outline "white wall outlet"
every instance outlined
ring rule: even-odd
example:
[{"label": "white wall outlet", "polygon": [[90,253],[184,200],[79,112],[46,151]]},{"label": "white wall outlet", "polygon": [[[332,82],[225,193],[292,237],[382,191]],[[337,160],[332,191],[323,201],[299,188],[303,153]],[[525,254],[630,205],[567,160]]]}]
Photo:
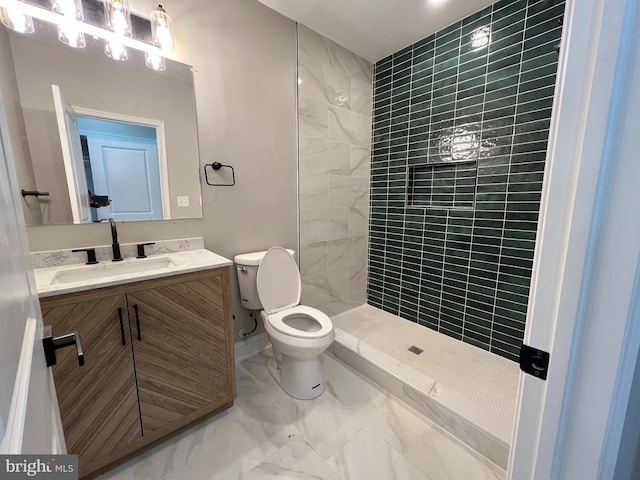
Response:
[{"label": "white wall outlet", "polygon": [[177,206],[180,207],[188,207],[189,205],[189,196],[177,196]]}]

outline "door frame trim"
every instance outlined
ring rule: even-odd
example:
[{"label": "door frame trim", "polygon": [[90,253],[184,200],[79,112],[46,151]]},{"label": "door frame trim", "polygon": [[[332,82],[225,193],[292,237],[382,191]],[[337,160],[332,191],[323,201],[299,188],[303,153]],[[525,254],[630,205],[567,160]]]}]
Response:
[{"label": "door frame trim", "polygon": [[638,188],[633,183],[640,173],[640,164],[630,162],[637,151],[631,148],[630,124],[621,123],[624,114],[639,111],[638,102],[631,101],[633,85],[628,76],[635,57],[631,47],[637,45],[640,29],[633,24],[639,16],[635,0],[608,2],[604,0],[567,0],[563,35],[544,182],[524,343],[551,353],[549,376],[546,382],[521,373],[507,479],[600,478],[598,472],[612,471],[616,461],[616,439],[619,435],[619,418],[607,416],[627,409],[622,389],[628,381],[624,358],[637,351],[637,340],[623,337],[630,319],[626,313],[632,305],[635,259],[620,262],[621,255],[632,253],[640,244],[640,236],[634,237],[638,222],[634,217],[619,218],[620,212],[628,212]]}]

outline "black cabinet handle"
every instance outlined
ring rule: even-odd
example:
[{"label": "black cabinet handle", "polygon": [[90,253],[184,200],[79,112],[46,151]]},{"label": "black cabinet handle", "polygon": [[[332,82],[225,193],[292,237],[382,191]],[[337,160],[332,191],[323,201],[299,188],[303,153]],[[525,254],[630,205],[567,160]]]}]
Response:
[{"label": "black cabinet handle", "polygon": [[138,341],[141,341],[141,336],[140,323],[138,305],[136,304],[135,303],[134,308],[136,319],[137,330],[138,336]]},{"label": "black cabinet handle", "polygon": [[123,321],[122,308],[118,308],[119,321],[120,325],[121,335],[122,345],[124,346],[126,345],[125,336],[124,325]]}]

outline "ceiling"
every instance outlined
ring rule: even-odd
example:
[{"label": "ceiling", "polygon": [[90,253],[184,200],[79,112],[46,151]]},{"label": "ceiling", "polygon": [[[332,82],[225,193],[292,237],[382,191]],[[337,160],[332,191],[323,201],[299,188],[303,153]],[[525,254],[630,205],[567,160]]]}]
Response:
[{"label": "ceiling", "polygon": [[284,15],[320,33],[370,61],[375,62],[493,3],[496,0],[258,0],[262,3]]}]

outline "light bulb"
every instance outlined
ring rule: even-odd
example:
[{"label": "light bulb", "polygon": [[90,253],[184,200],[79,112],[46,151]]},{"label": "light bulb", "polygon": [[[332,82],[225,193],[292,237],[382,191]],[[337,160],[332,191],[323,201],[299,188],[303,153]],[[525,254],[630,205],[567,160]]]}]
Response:
[{"label": "light bulb", "polygon": [[124,43],[113,40],[108,40],[105,45],[105,54],[111,58],[116,60],[123,61],[128,60],[128,54],[127,49]]},{"label": "light bulb", "polygon": [[128,2],[125,0],[108,0],[104,2],[107,25],[108,29],[115,33],[129,37],[132,37],[132,27],[129,6]]},{"label": "light bulb", "polygon": [[122,34],[126,31],[127,27],[126,21],[121,11],[116,9],[115,9],[113,13],[112,20],[114,29],[112,30],[117,33]]},{"label": "light bulb", "polygon": [[[104,4],[107,26],[109,30],[122,37],[132,37],[132,27],[128,0],[106,0]],[[128,56],[127,49],[123,42],[117,39],[111,39],[106,42],[105,47],[105,54],[113,59],[122,61],[127,60]]]},{"label": "light bulb", "polygon": [[0,19],[3,24],[9,28],[19,33],[34,33],[34,25],[32,17],[23,13],[22,2],[16,2],[8,6],[0,7]]},{"label": "light bulb", "polygon": [[163,71],[166,69],[166,65],[164,57],[158,52],[145,52],[145,63],[147,67],[152,69],[156,71]]},{"label": "light bulb", "polygon": [[81,0],[51,0],[52,10],[54,12],[64,16],[68,19],[74,19],[80,21],[84,20],[84,17]]},{"label": "light bulb", "polygon": [[62,16],[58,24],[57,32],[59,40],[63,43],[74,48],[84,48],[86,45],[84,34],[77,27],[75,21],[82,21],[84,17],[81,0],[51,0],[52,11]]},{"label": "light bulb", "polygon": [[150,15],[151,19],[152,38],[155,45],[159,47],[165,52],[173,52],[175,49],[173,34],[173,22],[170,16],[166,12],[160,4]]},{"label": "light bulb", "polygon": [[61,42],[71,47],[76,48],[83,48],[86,46],[86,42],[84,34],[76,28],[76,26],[72,23],[62,23],[57,27],[58,38]]}]

